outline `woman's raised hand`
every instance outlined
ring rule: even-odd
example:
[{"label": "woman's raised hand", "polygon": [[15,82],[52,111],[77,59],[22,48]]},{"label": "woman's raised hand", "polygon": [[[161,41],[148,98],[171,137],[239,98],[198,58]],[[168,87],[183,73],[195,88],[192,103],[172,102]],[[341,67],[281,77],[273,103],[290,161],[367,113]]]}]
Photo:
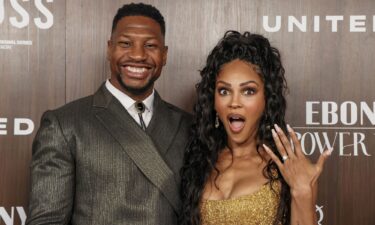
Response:
[{"label": "woman's raised hand", "polygon": [[293,129],[288,125],[287,126],[288,131],[292,140],[293,146],[290,142],[280,127],[275,124],[275,129],[272,129],[272,135],[278,150],[282,157],[283,162],[276,156],[268,146],[264,145],[263,146],[266,151],[272,159],[277,165],[283,177],[288,184],[291,190],[291,194],[294,195],[303,194],[307,192],[311,193],[314,187],[317,183],[317,180],[323,169],[325,161],[332,152],[332,149],[324,151],[320,156],[317,162],[314,164],[303,154],[302,150],[301,145]]}]

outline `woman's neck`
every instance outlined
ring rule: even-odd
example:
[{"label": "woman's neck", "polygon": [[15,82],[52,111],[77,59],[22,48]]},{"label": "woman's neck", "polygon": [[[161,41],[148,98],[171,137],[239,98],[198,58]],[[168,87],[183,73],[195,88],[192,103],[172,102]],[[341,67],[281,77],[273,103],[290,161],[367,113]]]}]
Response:
[{"label": "woman's neck", "polygon": [[224,150],[224,152],[229,151],[227,152],[232,153],[233,158],[254,157],[258,157],[259,155],[257,150],[258,146],[258,142],[255,138],[242,143],[235,143],[228,140],[228,144]]}]

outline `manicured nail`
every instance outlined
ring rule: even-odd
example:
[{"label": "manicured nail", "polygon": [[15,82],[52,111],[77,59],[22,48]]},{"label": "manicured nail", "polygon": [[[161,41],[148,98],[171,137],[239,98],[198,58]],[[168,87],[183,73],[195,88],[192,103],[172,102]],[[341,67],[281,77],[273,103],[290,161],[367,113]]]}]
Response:
[{"label": "manicured nail", "polygon": [[333,151],[333,148],[329,148],[331,149],[328,149],[326,154],[329,155],[331,155]]},{"label": "manicured nail", "polygon": [[279,132],[281,131],[280,127],[276,124],[274,124],[275,129]]},{"label": "manicured nail", "polygon": [[269,149],[267,145],[265,144],[263,144],[263,148],[267,151],[269,151]]},{"label": "manicured nail", "polygon": [[276,133],[275,129],[270,130],[272,131],[272,135],[275,137],[277,137],[277,133]]},{"label": "manicured nail", "polygon": [[289,132],[293,132],[293,129],[289,126],[291,125],[287,124],[287,129]]}]

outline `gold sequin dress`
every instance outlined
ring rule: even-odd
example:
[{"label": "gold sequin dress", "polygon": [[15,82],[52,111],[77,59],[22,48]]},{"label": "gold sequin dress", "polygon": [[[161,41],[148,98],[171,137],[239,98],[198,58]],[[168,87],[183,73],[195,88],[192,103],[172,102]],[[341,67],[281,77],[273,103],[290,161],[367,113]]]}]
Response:
[{"label": "gold sequin dress", "polygon": [[202,225],[272,225],[275,218],[279,202],[279,198],[281,186],[278,182],[274,182],[272,191],[270,184],[263,185],[259,190],[252,194],[225,200],[203,200],[201,206],[201,211]]}]

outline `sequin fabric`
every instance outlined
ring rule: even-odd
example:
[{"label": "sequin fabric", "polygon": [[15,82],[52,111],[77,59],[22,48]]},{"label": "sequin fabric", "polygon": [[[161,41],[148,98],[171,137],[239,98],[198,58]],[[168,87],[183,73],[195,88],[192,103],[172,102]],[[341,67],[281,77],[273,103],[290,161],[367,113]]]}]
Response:
[{"label": "sequin fabric", "polygon": [[259,190],[254,193],[236,198],[224,200],[203,200],[201,206],[201,211],[202,225],[272,225],[276,214],[279,203],[279,197],[281,186],[278,182],[272,184],[274,190],[272,190],[270,184],[263,185]]}]

